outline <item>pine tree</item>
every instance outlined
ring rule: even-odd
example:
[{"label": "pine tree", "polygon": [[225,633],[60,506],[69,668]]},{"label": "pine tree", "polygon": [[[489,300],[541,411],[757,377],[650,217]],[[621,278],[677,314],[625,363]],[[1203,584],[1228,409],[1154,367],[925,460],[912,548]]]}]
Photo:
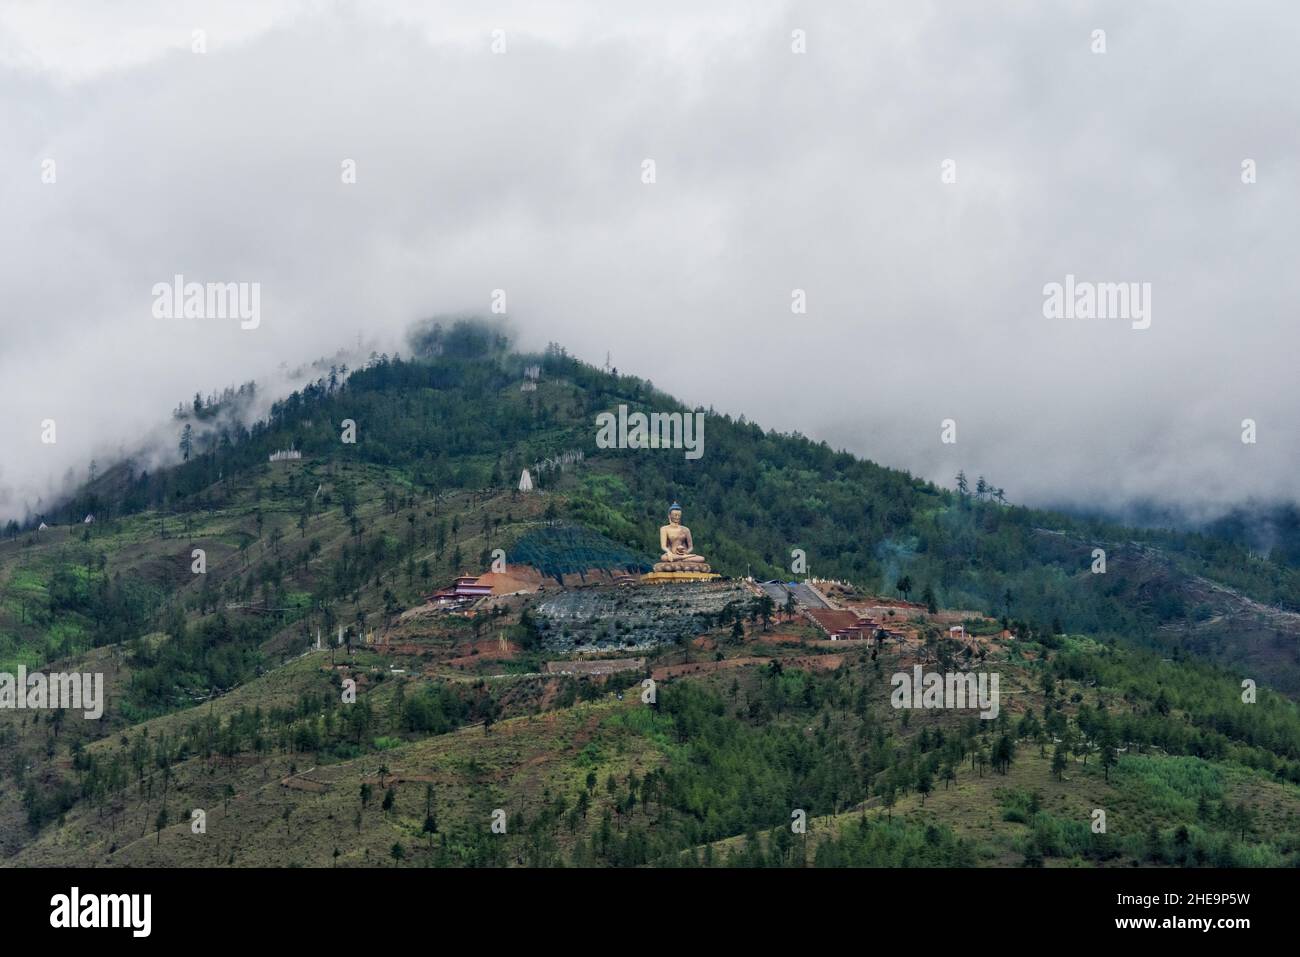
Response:
[{"label": "pine tree", "polygon": [[1063,743],[1057,745],[1054,751],[1051,767],[1051,772],[1058,781],[1063,780],[1063,774],[1068,765],[1067,750]]}]

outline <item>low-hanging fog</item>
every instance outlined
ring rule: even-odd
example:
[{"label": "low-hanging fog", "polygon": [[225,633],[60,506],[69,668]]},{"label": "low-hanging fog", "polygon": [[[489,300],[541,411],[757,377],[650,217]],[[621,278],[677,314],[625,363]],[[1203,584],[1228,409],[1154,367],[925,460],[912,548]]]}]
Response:
[{"label": "low-hanging fog", "polygon": [[[987,477],[1016,502],[1116,510],[1151,501],[1204,516],[1245,501],[1294,501],[1300,390],[1296,386],[1300,58],[1293,51],[1300,11],[1287,2],[1203,3],[773,3],[537,4],[258,3],[10,4],[0,8],[0,518],[22,517],[89,467],[146,442],[174,455],[167,414],[180,400],[256,377],[270,391],[291,387],[288,368],[343,348],[399,349],[408,323],[433,314],[488,312],[498,289],[524,348],[559,342],[584,359],[641,375],[686,401],[815,437],[950,486],[957,469]],[[152,286],[180,274],[188,281],[260,283],[260,321],[154,318]],[[1078,281],[1150,283],[1150,328],[1124,320],[1045,318],[1044,285]],[[57,443],[41,443],[45,419],[57,422]],[[955,420],[956,443],[941,442],[942,420]],[[1244,419],[1255,421],[1256,442],[1242,442]],[[794,290],[805,293],[807,312],[792,312]]]}]

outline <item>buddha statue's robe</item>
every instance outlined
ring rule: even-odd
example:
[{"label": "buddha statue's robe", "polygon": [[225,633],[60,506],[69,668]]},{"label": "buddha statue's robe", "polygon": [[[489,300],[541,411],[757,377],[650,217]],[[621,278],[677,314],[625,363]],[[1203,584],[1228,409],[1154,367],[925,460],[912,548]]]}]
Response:
[{"label": "buddha statue's robe", "polygon": [[655,572],[688,572],[707,573],[712,570],[703,557],[694,553],[692,536],[689,528],[680,523],[681,511],[674,508],[669,515],[669,524],[660,528],[660,543],[662,552],[659,562],[654,565]]}]

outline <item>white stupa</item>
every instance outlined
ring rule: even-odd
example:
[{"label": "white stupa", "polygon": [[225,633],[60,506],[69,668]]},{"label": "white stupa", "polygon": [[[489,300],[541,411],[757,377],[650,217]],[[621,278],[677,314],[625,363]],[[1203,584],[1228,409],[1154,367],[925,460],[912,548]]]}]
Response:
[{"label": "white stupa", "polygon": [[522,473],[519,481],[518,488],[521,491],[529,491],[533,489],[533,484],[529,470],[525,468]]}]

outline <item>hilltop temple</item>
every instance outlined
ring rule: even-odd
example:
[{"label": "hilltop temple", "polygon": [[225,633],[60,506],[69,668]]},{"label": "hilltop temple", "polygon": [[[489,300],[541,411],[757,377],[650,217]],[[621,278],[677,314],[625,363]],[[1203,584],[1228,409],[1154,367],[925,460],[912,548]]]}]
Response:
[{"label": "hilltop temple", "polygon": [[721,577],[711,572],[711,567],[701,555],[695,553],[693,538],[689,528],[681,523],[682,507],[674,501],[668,512],[668,523],[660,528],[660,547],[662,553],[658,562],[654,564],[653,571],[643,577],[643,581],[655,582],[668,581],[706,581]]}]

